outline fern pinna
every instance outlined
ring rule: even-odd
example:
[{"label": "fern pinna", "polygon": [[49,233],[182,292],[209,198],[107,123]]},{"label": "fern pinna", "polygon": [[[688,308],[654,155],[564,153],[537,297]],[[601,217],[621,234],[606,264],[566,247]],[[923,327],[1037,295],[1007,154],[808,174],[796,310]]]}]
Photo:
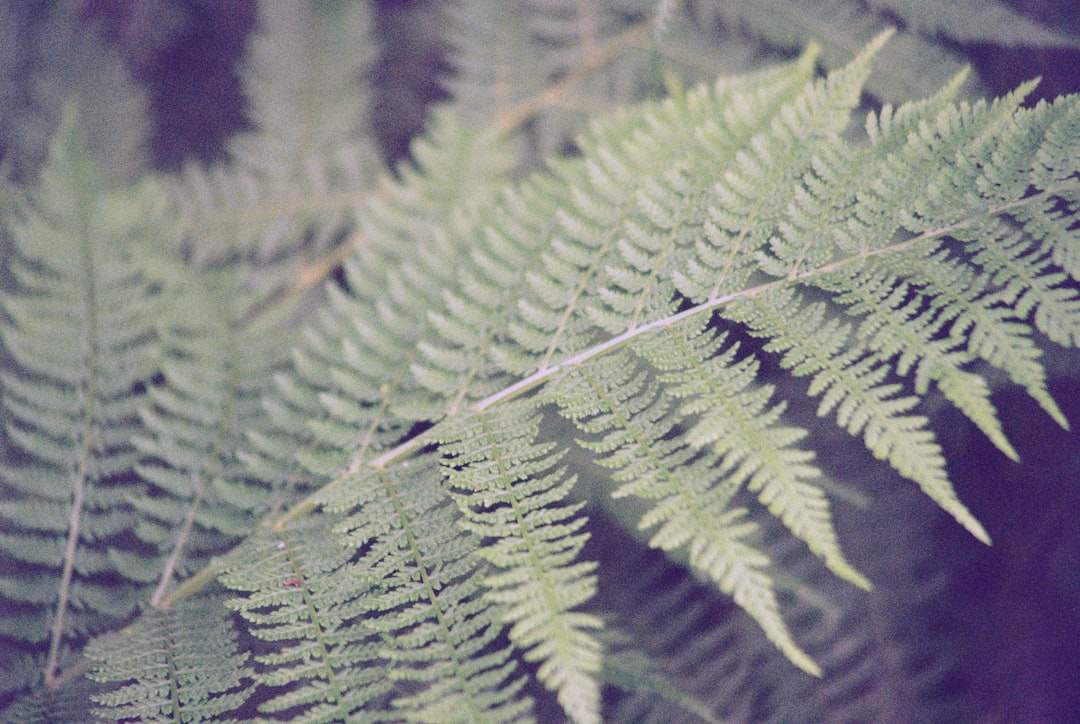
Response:
[{"label": "fern pinna", "polygon": [[[886,32],[848,64],[815,78],[816,48],[783,65],[686,90],[671,82],[667,99],[635,104],[591,124],[572,155],[521,181],[509,181],[513,160],[506,134],[442,108],[415,149],[416,164],[363,195],[331,194],[332,214],[306,207],[294,219],[324,235],[347,236],[342,284],[327,286],[324,305],[295,344],[249,294],[261,254],[290,259],[312,241],[303,229],[287,250],[243,243],[206,266],[200,248],[222,207],[192,208],[192,181],[109,190],[94,175],[72,118],[62,126],[39,184],[4,226],[13,244],[3,298],[5,456],[0,531],[5,658],[23,661],[4,691],[23,695],[43,667],[45,681],[8,710],[45,719],[67,704],[57,686],[86,670],[94,715],[112,720],[509,721],[560,713],[590,723],[659,695],[706,719],[727,713],[683,691],[622,627],[627,616],[601,608],[603,572],[590,540],[607,517],[740,605],[794,665],[815,676],[831,675],[786,621],[785,596],[795,585],[776,540],[792,541],[842,579],[864,589],[873,583],[848,561],[833,525],[829,483],[814,454],[814,435],[786,417],[788,403],[759,372],[770,361],[806,383],[819,411],[919,488],[982,541],[990,537],[952,489],[941,447],[919,406],[934,388],[1013,458],[990,397],[992,374],[1021,386],[1062,426],[1067,422],[1049,393],[1037,335],[1073,347],[1080,338],[1080,232],[1072,218],[1080,198],[1080,103],[1075,96],[1023,108],[1027,86],[995,102],[957,102],[962,76],[928,99],[870,112],[858,133],[852,118]],[[147,212],[191,254],[147,245]],[[628,687],[629,695],[606,710],[606,686]],[[278,171],[252,164],[244,172],[261,184]],[[244,144],[234,160],[243,165],[261,153]],[[358,171],[340,183],[366,183]]]}]

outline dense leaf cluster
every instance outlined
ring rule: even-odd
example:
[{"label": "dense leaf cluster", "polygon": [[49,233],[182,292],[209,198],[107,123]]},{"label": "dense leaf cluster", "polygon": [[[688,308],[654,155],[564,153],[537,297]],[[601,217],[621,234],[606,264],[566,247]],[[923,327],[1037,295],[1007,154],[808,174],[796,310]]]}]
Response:
[{"label": "dense leaf cluster", "polygon": [[[1059,426],[1069,424],[1049,392],[1042,348],[1080,343],[1080,96],[1024,105],[1031,83],[996,101],[967,99],[962,72],[925,99],[861,110],[867,82],[876,93],[874,59],[930,31],[990,32],[926,10],[900,34],[837,31],[856,51],[813,44],[795,59],[695,85],[684,54],[710,35],[709,18],[752,24],[774,44],[803,43],[797,19],[845,4],[829,2],[803,12],[766,3],[564,3],[553,0],[522,8],[467,1],[449,11],[454,101],[434,112],[409,164],[393,176],[380,170],[365,120],[365,75],[373,53],[363,4],[264,2],[244,72],[252,123],[219,166],[119,183],[92,157],[79,104],[69,104],[34,183],[8,183],[3,212],[3,465],[0,469],[0,657],[11,662],[0,684],[7,716],[29,719],[375,721],[504,721],[530,719],[553,707],[577,723],[691,712],[703,718],[789,716],[794,695],[746,703],[746,676],[728,670],[729,691],[675,682],[720,660],[769,660],[749,642],[760,633],[803,672],[855,688],[871,675],[813,641],[821,633],[857,639],[799,579],[814,559],[847,583],[873,588],[843,553],[831,510],[837,489],[815,455],[815,438],[761,367],[777,365],[830,420],[986,543],[990,536],[955,493],[924,405],[934,390],[1012,459],[987,379],[1023,388]],[[677,586],[645,588],[643,610],[601,590],[603,578],[651,547],[688,573]],[[761,629],[748,632],[691,621],[692,580],[731,598]],[[1074,43],[1031,24],[999,42]],[[670,612],[655,642],[635,619]],[[584,115],[592,116],[570,152],[556,155]],[[771,663],[777,681],[805,675]],[[711,635],[739,640],[722,656]]]}]

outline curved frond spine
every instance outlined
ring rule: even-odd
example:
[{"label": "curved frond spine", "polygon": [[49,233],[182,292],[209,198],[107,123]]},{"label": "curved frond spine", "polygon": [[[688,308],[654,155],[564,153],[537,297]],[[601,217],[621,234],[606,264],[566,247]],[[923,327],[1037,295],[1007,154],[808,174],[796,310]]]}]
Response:
[{"label": "curved frond spine", "polygon": [[111,689],[91,697],[99,706],[95,711],[96,716],[115,721],[142,721],[162,719],[187,722],[221,721],[223,715],[241,706],[249,694],[245,687],[247,676],[244,669],[248,654],[237,652],[237,636],[227,616],[227,610],[219,598],[199,598],[168,609],[149,611],[130,626],[114,634],[97,639],[88,646],[86,653],[92,662],[89,678],[114,685]]},{"label": "curved frond spine", "polygon": [[[590,155],[583,163],[567,162],[557,168],[567,192],[551,215],[559,222],[538,266],[527,273],[528,289],[520,304],[520,317],[509,326],[514,341],[541,356],[534,369],[542,369],[593,342],[597,323],[609,332],[626,328],[627,320],[613,321],[627,303],[633,311],[629,324],[638,324],[673,312],[671,273],[692,253],[685,248],[702,218],[709,198],[702,188],[683,188],[684,169],[693,169],[695,177],[718,173],[754,134],[766,129],[788,99],[806,86],[813,54],[809,53],[784,68],[788,72],[762,75],[771,93],[741,83],[719,84],[713,93],[698,92],[671,99],[631,125],[629,120],[613,119],[608,128],[600,125],[581,142]],[[736,106],[740,112],[729,111],[730,127],[719,127],[714,116]],[[627,259],[637,267],[638,279],[622,274]],[[746,111],[746,104],[762,114]]]},{"label": "curved frond spine", "polygon": [[[645,49],[656,85],[669,49],[642,47],[649,12],[639,0],[593,6],[573,0],[538,0],[511,19],[550,66],[539,69],[548,89],[510,101],[495,130],[444,108],[406,166],[374,190],[358,69],[367,63],[362,5],[308,0],[283,9],[263,3],[274,30],[262,34],[246,68],[257,130],[235,141],[222,184],[186,190],[220,197],[188,218],[179,207],[144,215],[156,183],[109,193],[65,125],[39,191],[2,198],[4,271],[0,292],[0,446],[0,660],[0,708],[17,695],[16,715],[63,718],[55,689],[81,676],[75,655],[87,640],[130,619],[136,597],[151,597],[143,619],[89,645],[98,677],[121,685],[100,698],[105,718],[189,705],[193,717],[263,716],[285,720],[525,720],[533,713],[529,691],[545,685],[574,721],[598,721],[606,682],[596,564],[580,558],[589,537],[613,534],[605,522],[584,518],[585,498],[611,482],[615,523],[642,529],[653,545],[720,590],[757,621],[755,645],[695,637],[679,666],[742,664],[764,679],[790,667],[765,639],[808,672],[868,663],[861,655],[825,658],[820,637],[844,632],[803,574],[813,566],[868,586],[840,552],[827,493],[804,430],[791,426],[758,366],[771,353],[847,430],[984,541],[987,534],[955,495],[929,422],[916,412],[936,387],[1011,457],[982,370],[1000,370],[1062,423],[1037,331],[1063,346],[1080,340],[1080,162],[1080,97],[1020,108],[1029,83],[998,103],[955,104],[963,76],[925,103],[883,108],[855,141],[849,122],[881,38],[848,66],[813,82],[814,50],[779,68],[685,92],[670,78],[671,100],[635,104],[597,123],[541,176],[509,186],[508,130],[528,116],[538,140],[579,110],[577,89],[623,79],[638,84]],[[225,645],[200,663],[218,682],[188,681],[158,664],[194,655],[191,597],[217,581],[228,587],[250,660],[237,653],[223,615],[205,612]],[[287,371],[276,354],[295,343],[273,319],[333,272]],[[664,5],[665,23],[707,21],[710,2]],[[763,341],[763,355],[729,343],[712,325],[739,324]],[[196,264],[155,266],[143,242],[174,244]],[[553,405],[581,431],[578,451],[541,417]],[[840,28],[875,15],[856,3],[826,0]],[[710,694],[711,714],[738,717],[747,697],[719,706],[738,675]],[[786,17],[808,14],[768,0],[748,0]],[[304,253],[335,245],[334,252],[309,267]],[[294,103],[297,88],[328,102]],[[800,560],[771,545],[773,529]],[[699,590],[714,616],[721,598]],[[774,704],[765,693],[746,712]],[[29,682],[44,680],[39,703]]]},{"label": "curved frond spine", "polygon": [[511,624],[509,639],[524,651],[525,659],[539,662],[538,678],[555,693],[566,714],[575,722],[599,722],[600,703],[598,676],[601,664],[600,643],[591,631],[601,626],[600,618],[573,610],[595,596],[595,563],[577,560],[589,534],[580,531],[588,519],[578,514],[584,503],[563,503],[575,481],[554,467],[559,458],[550,445],[537,445],[538,419],[535,400],[511,403],[492,413],[480,412],[449,421],[439,437],[449,489],[463,516],[461,526],[489,541],[476,552],[495,569],[486,576],[487,597],[505,607],[504,620]]},{"label": "curved frond spine", "polygon": [[[515,192],[502,196],[494,211],[480,220],[486,227],[472,239],[469,263],[460,269],[462,289],[451,293],[448,308],[460,315],[450,319],[443,311],[432,314],[439,343],[425,342],[414,370],[423,385],[452,399],[448,413],[505,386],[505,373],[520,375],[537,369],[536,353],[553,350],[552,330],[560,329],[559,316],[590,338],[596,326],[625,329],[628,320],[605,322],[632,308],[631,325],[671,313],[673,288],[668,278],[690,254],[676,254],[676,245],[690,243],[694,218],[704,212],[682,209],[702,205],[708,194],[702,189],[679,188],[680,172],[671,172],[669,156],[713,168],[705,158],[729,156],[771,117],[804,87],[811,77],[813,53],[809,52],[793,63],[740,77],[721,78],[713,88],[694,91],[645,108],[645,114],[620,114],[594,125],[580,143],[592,159],[560,163],[557,177],[538,176]],[[582,263],[592,269],[587,285],[573,292],[588,297],[580,305],[568,304],[559,289],[571,283]],[[569,230],[595,229],[604,218],[612,222],[598,251],[595,240],[569,236]],[[692,219],[673,231],[658,217],[670,213]],[[679,209],[670,212],[659,206],[649,194],[666,193]],[[551,238],[558,239],[558,254],[547,249]],[[673,138],[694,139],[691,143],[671,144]],[[624,268],[620,255],[637,268]]]},{"label": "curved frond spine", "polygon": [[848,121],[876,54],[889,38],[889,33],[882,33],[848,65],[825,78],[806,85],[792,101],[784,105],[761,131],[745,141],[736,154],[732,163],[722,170],[708,209],[704,238],[696,247],[697,260],[688,262],[686,270],[675,275],[679,292],[697,301],[715,299],[744,287],[755,269],[749,262],[756,259],[774,236],[776,228],[788,209],[789,199],[798,195],[803,186],[803,179],[815,156],[826,153],[836,142]]}]

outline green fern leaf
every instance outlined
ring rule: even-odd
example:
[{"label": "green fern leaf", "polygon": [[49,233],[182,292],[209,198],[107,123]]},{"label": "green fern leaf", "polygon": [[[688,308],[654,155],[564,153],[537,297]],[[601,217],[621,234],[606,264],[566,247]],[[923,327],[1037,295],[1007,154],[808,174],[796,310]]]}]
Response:
[{"label": "green fern leaf", "polygon": [[[751,36],[764,38],[772,45],[795,51],[813,42],[823,46],[822,63],[830,72],[843,66],[877,35],[896,24],[895,19],[853,0],[828,0],[796,3],[761,0],[739,3],[714,0],[708,4],[725,24]],[[911,101],[931,94],[963,70],[964,62],[952,49],[910,29],[901,29],[882,53],[877,70],[868,85],[868,91],[888,102]],[[968,93],[978,94],[978,83],[969,83]]]},{"label": "green fern leaf", "polygon": [[754,389],[750,386],[759,369],[751,356],[735,362],[736,345],[721,353],[723,339],[713,340],[696,328],[678,327],[663,330],[636,350],[662,371],[660,378],[670,396],[683,401],[680,412],[688,429],[684,437],[693,448],[712,447],[724,458],[719,471],[758,495],[761,502],[816,553],[838,575],[868,590],[871,584],[849,565],[839,549],[824,492],[813,481],[821,472],[811,464],[812,453],[793,447],[807,435],[804,430],[776,425],[786,406],[782,402],[767,408],[773,390],[768,387]]},{"label": "green fern leaf", "polygon": [[[643,179],[656,179],[658,188],[667,188],[669,171],[714,152],[722,160],[762,126],[756,113],[772,114],[810,78],[813,55],[807,53],[795,64],[717,83],[716,93],[727,101],[729,130],[716,127],[716,108],[708,92],[696,92],[644,109],[644,117],[628,114],[595,125],[592,136],[580,140],[592,155],[586,164],[560,164],[557,179],[537,177],[518,191],[503,197],[498,207],[482,219],[483,230],[470,239],[470,262],[460,271],[461,291],[455,291],[455,312],[462,311],[457,328],[441,323],[433,332],[441,339],[425,343],[422,382],[435,379],[432,368],[440,374],[432,390],[452,398],[450,411],[494,393],[520,376],[551,364],[571,327],[584,333],[562,352],[591,342],[594,322],[623,328],[643,317],[645,308],[655,317],[672,311],[671,282],[645,267],[633,282],[608,276],[623,265],[620,254],[636,254],[625,239],[651,247],[640,255],[660,256],[663,273],[677,269],[680,257],[669,249],[688,240],[663,229],[644,239],[637,213],[639,200],[648,204]],[[628,299],[637,316],[610,324],[602,320],[613,317],[628,305],[615,297]],[[612,282],[625,282],[631,293],[623,294]],[[440,322],[450,314],[440,313],[434,318]],[[557,238],[554,252],[546,243]],[[586,236],[570,236],[573,229]]]},{"label": "green fern leaf", "polygon": [[[681,712],[689,712],[709,724],[718,724],[722,720],[716,716],[706,702],[689,694],[680,687],[678,682],[661,670],[649,655],[628,645],[629,636],[622,632],[617,639],[609,625],[605,630],[608,639],[616,639],[617,643],[606,646],[603,675],[604,680],[628,692],[654,695],[671,703]],[[630,720],[622,717],[623,722]]]},{"label": "green fern leaf", "polygon": [[[4,150],[4,176],[28,182],[36,178],[49,153],[51,142],[61,125],[66,105],[73,102],[80,107],[80,126],[89,155],[94,161],[104,187],[133,182],[146,168],[151,129],[148,94],[137,83],[119,48],[105,37],[104,29],[75,3],[58,3],[47,6],[5,6],[1,22],[7,33],[2,63],[4,115],[0,122],[0,137]],[[176,30],[162,23],[163,34]]]},{"label": "green fern leaf", "polygon": [[528,141],[519,147],[524,160],[532,164],[560,151],[574,137],[587,113],[605,110],[615,101],[629,97],[640,98],[657,86],[651,61],[655,56],[648,42],[649,6],[634,0],[585,5],[564,0],[545,0],[525,7],[486,0],[449,3],[446,21],[450,60],[455,72],[444,83],[471,122],[519,131]]},{"label": "green fern leaf", "polygon": [[269,294],[298,273],[305,254],[323,252],[340,241],[341,232],[349,226],[353,205],[372,187],[383,168],[368,136],[366,75],[373,58],[374,45],[369,36],[370,14],[366,3],[329,4],[306,0],[294,3],[259,2],[259,28],[253,37],[242,72],[252,130],[229,140],[230,164],[208,170],[189,164],[178,182],[171,185],[174,213],[198,264],[241,259],[253,267],[246,282]]},{"label": "green fern leaf", "polygon": [[[584,446],[609,455],[598,463],[616,469],[614,480],[626,483],[612,493],[617,497],[632,495],[658,501],[642,517],[638,527],[647,529],[659,526],[649,545],[668,551],[687,549],[690,566],[700,570],[760,623],[768,636],[804,670],[819,675],[820,670],[792,639],[782,619],[768,574],[763,570],[770,560],[743,540],[756,529],[742,519],[746,510],[729,507],[729,502],[754,468],[731,455],[724,471],[722,451],[709,450],[701,456],[691,447],[670,439],[679,419],[671,414],[672,400],[661,393],[656,381],[648,384],[646,375],[618,355],[599,363],[581,367],[556,383],[550,393],[558,400],[564,414],[590,434],[608,433],[598,441],[583,441]],[[833,537],[831,529],[824,533],[823,549]]]},{"label": "green fern leaf", "polygon": [[783,354],[783,365],[797,376],[813,376],[808,393],[822,397],[818,410],[820,416],[836,410],[838,423],[852,434],[862,434],[869,450],[879,458],[886,460],[903,475],[914,480],[936,501],[981,540],[990,541],[985,530],[956,497],[944,468],[945,460],[926,423],[926,417],[905,414],[918,403],[917,398],[900,394],[900,385],[883,383],[889,369],[872,358],[844,346],[851,331],[836,320],[827,318],[825,306],[819,303],[807,304],[794,293],[789,291],[760,296],[734,304],[727,310],[730,318],[747,324],[753,334],[770,338],[765,349]]},{"label": "green fern leaf", "polygon": [[449,422],[440,439],[451,493],[462,511],[464,528],[491,541],[477,552],[497,569],[486,577],[489,598],[505,606],[504,619],[511,624],[510,639],[525,651],[525,659],[541,662],[537,675],[548,688],[557,692],[558,700],[569,717],[576,722],[599,722],[599,687],[596,677],[601,665],[600,644],[591,632],[602,624],[597,617],[572,610],[595,594],[594,563],[576,561],[588,535],[580,532],[587,519],[577,515],[582,504],[562,504],[574,482],[553,468],[550,447],[533,443],[539,428],[534,404],[527,402],[504,406],[497,415],[480,413]]},{"label": "green fern leaf", "polygon": [[134,194],[108,194],[84,147],[73,107],[65,115],[37,189],[9,226],[16,247],[8,268],[18,284],[4,293],[0,303],[10,322],[0,332],[11,366],[2,373],[4,426],[10,446],[0,473],[5,501],[0,508],[5,612],[3,638],[47,645],[46,682],[58,676],[62,652],[92,633],[124,619],[131,611],[142,574],[124,565],[124,553],[136,554],[142,550],[124,538],[138,522],[133,510],[123,501],[141,486],[131,475],[136,453],[129,439],[140,429],[137,411],[155,366],[154,335],[150,314],[156,302],[125,247],[146,242]]},{"label": "green fern leaf", "polygon": [[98,716],[112,720],[222,721],[222,715],[236,708],[246,700],[248,693],[243,688],[243,666],[248,654],[235,652],[237,636],[225,615],[226,610],[219,599],[208,598],[185,602],[174,609],[154,610],[144,615],[133,625],[112,635],[95,640],[87,649],[87,655],[94,663],[89,677],[98,681],[122,684],[105,693],[94,694],[93,699],[100,707],[94,711]]},{"label": "green fern leaf", "polygon": [[1080,40],[1065,33],[1036,23],[1006,4],[988,0],[953,0],[945,3],[927,2],[923,0],[871,0],[870,4],[897,15],[916,30],[930,35],[939,33],[966,43],[985,42],[1011,46],[1043,47],[1066,46],[1077,46]]},{"label": "green fern leaf", "polygon": [[247,296],[237,282],[235,266],[196,272],[170,260],[161,260],[161,286],[169,291],[168,315],[159,322],[163,356],[162,383],[149,388],[148,406],[141,411],[142,422],[150,435],[134,440],[142,456],[136,469],[151,493],[129,496],[128,503],[142,515],[134,533],[160,553],[147,563],[157,571],[157,584],[150,605],[158,606],[175,580],[185,577],[205,565],[209,555],[225,549],[251,530],[260,512],[266,513],[273,490],[249,477],[235,451],[245,444],[247,434],[258,429],[259,402],[277,368],[284,366],[275,328],[245,327],[241,322]]},{"label": "green fern leaf", "polygon": [[[0,202],[10,240],[2,298],[4,466],[0,471],[0,657],[15,662],[0,678],[1,705],[25,718],[58,716],[82,671],[73,654],[98,632],[128,627],[89,643],[101,717],[264,718],[295,721],[519,721],[558,706],[575,722],[608,716],[602,683],[616,677],[710,717],[788,717],[802,690],[811,714],[825,719],[845,686],[866,686],[866,657],[828,647],[869,644],[815,585],[826,570],[868,588],[840,551],[829,499],[838,489],[815,466],[813,424],[791,422],[805,396],[984,541],[988,535],[957,497],[925,411],[940,393],[1013,458],[991,395],[1006,380],[1021,387],[1061,425],[1068,423],[1051,394],[1040,345],[1080,340],[1078,99],[1021,107],[1032,83],[996,102],[957,103],[963,73],[930,99],[870,114],[861,133],[852,118],[879,55],[930,47],[914,21],[886,44],[881,12],[852,2],[661,5],[656,21],[638,0],[603,5],[543,0],[485,24],[466,20],[482,3],[454,7],[455,88],[476,107],[437,110],[411,164],[377,182],[360,71],[371,62],[365,6],[306,2],[283,9],[267,1],[243,72],[254,129],[231,142],[229,163],[179,182],[106,192],[66,122],[39,190]],[[671,593],[648,592],[612,621],[652,617],[658,640],[628,673],[621,642],[605,651],[601,619],[621,592],[604,589],[604,568],[637,547],[584,507],[592,502],[685,569]],[[732,43],[732,19],[784,46],[815,36],[829,41],[776,68],[683,91],[685,76],[668,78],[669,99],[646,102],[687,47],[697,47],[705,71],[716,56],[671,34]],[[305,332],[278,325],[313,282],[335,271]],[[808,379],[780,403],[762,377],[771,355],[783,374]],[[722,683],[673,693],[662,670],[667,663]],[[508,182],[515,149],[520,171],[553,148],[566,152],[523,181]],[[210,599],[192,598],[219,581],[242,637]],[[622,106],[569,144],[584,110]],[[884,85],[939,82],[907,62]],[[661,704],[635,696],[621,713],[639,718]],[[723,592],[751,616],[717,616]],[[195,646],[199,615],[221,646]],[[512,39],[490,57],[490,29]],[[756,678],[794,682],[759,694]],[[790,677],[790,661],[810,673],[838,678]],[[937,73],[951,61],[924,53]],[[836,69],[815,81],[816,60]],[[133,624],[135,596],[150,600]],[[728,342],[747,333],[762,345]]]},{"label": "green fern leaf", "polygon": [[347,719],[387,694],[390,684],[378,669],[364,665],[378,656],[379,643],[358,626],[355,599],[364,584],[349,573],[348,562],[351,555],[325,525],[327,521],[316,515],[274,535],[264,532],[249,539],[228,561],[219,580],[240,594],[227,603],[248,622],[248,632],[271,644],[271,651],[256,655],[252,675],[261,694],[260,711],[271,714],[287,712],[290,721],[318,722]]},{"label": "green fern leaf", "polygon": [[377,660],[367,665],[381,669],[384,680],[395,683],[391,717],[417,721],[511,721],[529,715],[532,700],[518,695],[525,683],[507,646],[496,639],[503,631],[504,608],[484,594],[484,578],[490,572],[475,553],[481,541],[456,525],[456,509],[446,493],[433,457],[412,459],[393,472],[377,472],[351,476],[322,502],[326,510],[348,514],[336,529],[358,553],[354,576],[365,584],[353,606],[364,614],[360,632],[378,635]]},{"label": "green fern leaf", "polygon": [[[460,239],[448,235],[439,225],[450,219],[466,224],[471,206],[491,199],[508,169],[509,156],[504,146],[487,133],[468,126],[460,115],[441,111],[433,117],[430,136],[413,145],[417,168],[403,167],[401,182],[386,180],[382,195],[372,198],[357,219],[363,224],[359,250],[343,267],[351,295],[332,288],[322,322],[309,328],[304,345],[294,353],[293,371],[276,379],[278,393],[267,401],[274,424],[257,438],[249,459],[274,476],[326,479],[336,475],[349,460],[367,457],[399,440],[416,419],[431,414],[431,394],[410,376],[409,363],[419,358],[418,342],[427,332],[441,300],[441,285],[456,276]],[[295,474],[294,454],[298,455],[304,470]],[[417,239],[424,240],[421,249],[414,248]]]}]

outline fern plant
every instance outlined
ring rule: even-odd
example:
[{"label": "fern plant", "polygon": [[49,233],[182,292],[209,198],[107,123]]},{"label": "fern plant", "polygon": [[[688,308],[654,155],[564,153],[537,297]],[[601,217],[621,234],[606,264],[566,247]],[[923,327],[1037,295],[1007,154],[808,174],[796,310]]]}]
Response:
[{"label": "fern plant", "polygon": [[[550,0],[492,18],[486,3],[462,3],[447,11],[454,100],[433,112],[408,164],[391,174],[380,168],[365,120],[368,14],[358,3],[260,4],[260,26],[243,72],[254,122],[219,167],[124,181],[94,165],[78,105],[69,104],[34,183],[10,180],[5,212],[0,539],[4,714],[12,720],[569,721],[888,716],[880,701],[848,694],[866,684],[865,657],[842,650],[857,607],[876,577],[852,563],[834,521],[834,500],[859,496],[817,460],[817,440],[832,423],[987,544],[991,536],[955,492],[927,410],[936,400],[955,408],[1007,458],[1018,459],[991,397],[998,384],[1019,386],[1062,428],[1069,422],[1050,393],[1043,348],[1080,343],[1080,98],[1071,95],[1024,105],[1035,83],[988,102],[961,70],[926,98],[890,104],[892,79],[874,81],[876,58],[924,32],[962,28],[951,15],[895,15],[904,29],[860,35],[883,17],[858,4],[869,21],[783,61],[698,83],[752,43],[804,43],[791,14],[806,18],[854,5],[585,3]],[[1074,38],[1027,26],[998,42],[1075,44]],[[717,34],[714,21],[736,17],[755,31],[738,41]],[[871,111],[860,105],[868,87],[887,101]],[[712,621],[726,596],[743,612]],[[763,696],[748,667],[760,666],[771,683]],[[810,401],[819,422],[798,413]]]}]

